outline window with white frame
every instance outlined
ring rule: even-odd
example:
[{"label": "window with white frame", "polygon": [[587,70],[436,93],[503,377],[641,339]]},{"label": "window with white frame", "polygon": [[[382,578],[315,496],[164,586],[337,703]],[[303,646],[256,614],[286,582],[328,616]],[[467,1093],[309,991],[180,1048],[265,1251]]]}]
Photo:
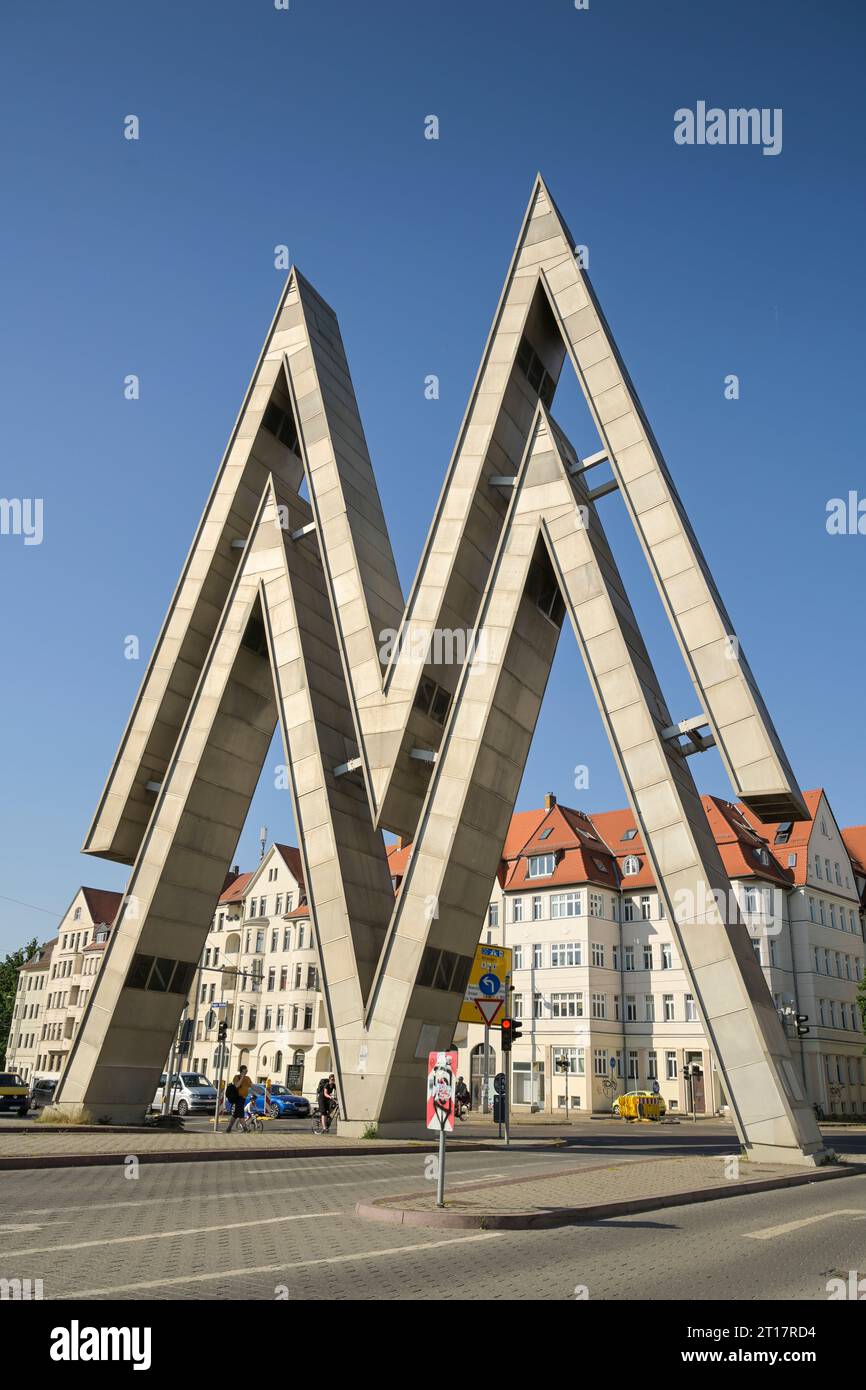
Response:
[{"label": "window with white frame", "polygon": [[583,992],[555,992],[550,994],[550,1018],[574,1018],[583,1017]]},{"label": "window with white frame", "polygon": [[672,968],[672,946],[666,942],[661,945],[661,968],[664,970]]},{"label": "window with white frame", "polygon": [[581,896],[579,892],[566,892],[551,894],[550,901],[551,917],[555,919],[579,916],[581,909]]},{"label": "window with white frame", "polygon": [[603,943],[593,942],[591,946],[591,961],[593,966],[604,967],[605,963],[605,949]]},{"label": "window with white frame", "polygon": [[607,1073],[607,1055],[605,1049],[593,1048],[593,1074],[597,1077],[604,1077]]},{"label": "window with white frame", "polygon": [[592,993],[592,1017],[596,1019],[605,1019],[607,1015],[607,998],[605,994],[601,993]]},{"label": "window with white frame", "polygon": [[697,1013],[695,1001],[692,994],[688,993],[685,996],[685,1019],[689,1022],[697,1022]]},{"label": "window with white frame", "polygon": [[595,917],[600,918],[604,918],[604,902],[603,897],[600,893],[594,892],[590,892],[589,896],[590,910],[590,914]]},{"label": "window with white frame", "polygon": [[653,962],[652,945],[643,945],[643,966],[644,970],[651,970],[653,967]]},{"label": "window with white frame", "polygon": [[644,920],[650,920],[651,916],[651,901],[649,895],[643,894],[640,898],[640,902],[641,918]]},{"label": "window with white frame", "polygon": [[519,923],[523,921],[523,899],[518,897],[513,899],[512,906],[512,922]]},{"label": "window with white frame", "polygon": [[522,970],[524,967],[524,949],[523,944],[518,944],[513,947],[513,968],[516,970]]},{"label": "window with white frame", "polygon": [[581,943],[574,941],[551,943],[551,967],[579,966],[582,964],[582,956]]},{"label": "window with white frame", "polygon": [[628,1055],[628,1079],[633,1080],[637,1080],[639,1076],[638,1061],[638,1052],[634,1050],[629,1050]]},{"label": "window with white frame", "polygon": [[535,969],[539,969],[543,967],[543,943],[534,943],[532,948],[533,952],[533,966]]},{"label": "window with white frame", "polygon": [[655,1000],[653,995],[644,995],[645,1017],[645,1021],[650,1022],[655,1022]]},{"label": "window with white frame", "polygon": [[574,1047],[559,1047],[552,1050],[554,1073],[562,1071],[559,1060],[563,1059],[568,1062],[568,1073],[572,1075],[585,1076],[585,1049]]},{"label": "window with white frame", "polygon": [[674,996],[671,994],[665,994],[663,997],[663,1016],[665,1021],[674,1021],[675,1017],[674,1010]]},{"label": "window with white frame", "polygon": [[555,866],[555,856],[552,852],[546,854],[529,856],[528,865],[528,878],[546,877],[553,874]]},{"label": "window with white frame", "polygon": [[541,895],[533,895],[531,906],[531,910],[532,920],[540,920],[542,917],[542,899]]},{"label": "window with white frame", "polygon": [[669,1080],[676,1080],[678,1075],[677,1066],[677,1058],[676,1051],[670,1050],[665,1052],[666,1078]]},{"label": "window with white frame", "polygon": [[634,971],[635,967],[635,955],[633,946],[625,946],[624,951],[624,971]]},{"label": "window with white frame", "polygon": [[657,1052],[654,1050],[649,1050],[647,1054],[647,1077],[651,1080],[658,1080],[658,1063]]},{"label": "window with white frame", "polygon": [[639,873],[641,867],[639,858],[633,855],[625,856],[623,863],[623,876],[633,876]]},{"label": "window with white frame", "polygon": [[637,1011],[636,996],[632,995],[626,995],[625,1000],[625,1017],[626,1021],[637,1021]]}]

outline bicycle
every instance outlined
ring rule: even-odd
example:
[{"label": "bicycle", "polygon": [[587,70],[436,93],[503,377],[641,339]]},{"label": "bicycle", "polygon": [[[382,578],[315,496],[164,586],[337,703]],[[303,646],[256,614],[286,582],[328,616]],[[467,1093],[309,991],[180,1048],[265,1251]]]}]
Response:
[{"label": "bicycle", "polygon": [[245,1113],[238,1121],[238,1127],[242,1129],[246,1133],[255,1132],[262,1133],[264,1129],[263,1121],[257,1113],[253,1112]]},{"label": "bicycle", "polygon": [[312,1133],[321,1136],[332,1133],[336,1133],[337,1122],[340,1117],[339,1103],[335,1101],[331,1103],[329,1114],[330,1118],[330,1122],[328,1126],[323,1125],[324,1116],[320,1109],[315,1112],[311,1129]]}]

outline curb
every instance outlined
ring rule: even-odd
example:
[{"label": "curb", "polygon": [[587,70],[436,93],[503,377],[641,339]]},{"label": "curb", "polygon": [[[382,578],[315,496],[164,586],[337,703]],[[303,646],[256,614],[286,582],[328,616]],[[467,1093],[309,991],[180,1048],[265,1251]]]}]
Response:
[{"label": "curb", "polygon": [[381,1198],[374,1202],[356,1204],[354,1214],[361,1219],[405,1226],[462,1229],[547,1229],[586,1223],[680,1206],[697,1204],[865,1174],[866,1163],[842,1168],[822,1169],[782,1177],[741,1182],[727,1188],[709,1188],[589,1205],[558,1208],[535,1212],[485,1212],[469,1213],[435,1209],[421,1211],[386,1205],[401,1198]]},{"label": "curb", "polygon": [[[140,1163],[189,1163],[296,1158],[306,1158],[328,1152],[326,1145],[318,1147],[268,1149],[244,1146],[232,1149],[189,1152],[175,1150],[142,1152],[133,1154]],[[110,1166],[121,1163],[130,1155],[117,1151],[110,1153],[30,1155],[0,1156],[0,1171],[99,1166]],[[421,1141],[410,1143],[389,1145],[388,1147],[350,1146],[330,1149],[332,1157],[372,1157],[378,1154],[397,1155],[438,1152],[438,1145]],[[461,1147],[466,1151],[484,1151],[487,1147],[486,1143],[468,1141]]]}]

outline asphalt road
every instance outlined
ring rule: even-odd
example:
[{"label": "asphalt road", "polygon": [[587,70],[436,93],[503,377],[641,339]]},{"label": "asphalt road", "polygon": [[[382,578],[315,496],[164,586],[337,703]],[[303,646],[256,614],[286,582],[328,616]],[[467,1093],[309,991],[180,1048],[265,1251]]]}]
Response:
[{"label": "asphalt road", "polygon": [[[123,1167],[5,1172],[0,1193],[0,1277],[43,1279],[44,1299],[270,1300],[428,1299],[431,1289],[447,1289],[451,1298],[573,1300],[584,1287],[590,1299],[805,1299],[827,1301],[827,1280],[856,1270],[866,1277],[866,1176],[553,1231],[487,1232],[399,1228],[358,1221],[352,1214],[356,1200],[422,1186],[424,1155],[343,1158],[321,1154],[305,1159],[141,1166],[138,1178],[125,1178]],[[563,1149],[545,1151],[522,1148],[506,1153],[452,1153],[448,1169],[449,1190],[464,1181],[532,1174],[563,1165]],[[519,1277],[504,1281],[502,1269],[519,1270]]]}]

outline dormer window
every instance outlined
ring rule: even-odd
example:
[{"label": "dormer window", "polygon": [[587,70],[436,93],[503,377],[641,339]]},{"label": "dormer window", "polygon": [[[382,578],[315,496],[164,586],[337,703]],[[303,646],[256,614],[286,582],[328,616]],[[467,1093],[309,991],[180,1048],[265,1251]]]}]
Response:
[{"label": "dormer window", "polygon": [[529,857],[528,866],[528,878],[538,878],[552,875],[555,867],[555,856],[551,853],[540,855],[533,855]]},{"label": "dormer window", "polygon": [[786,844],[790,838],[793,823],[789,821],[779,824],[774,840],[774,844]]},{"label": "dormer window", "polygon": [[623,865],[623,876],[635,876],[639,871],[641,866],[640,859],[636,856],[630,855],[625,858]]},{"label": "dormer window", "polygon": [[757,860],[763,865],[769,865],[769,853],[763,846],[756,846],[754,849],[754,853]]},{"label": "dormer window", "polygon": [[627,829],[621,837],[622,841],[629,841],[634,839],[637,834],[637,830],[634,826]]}]

